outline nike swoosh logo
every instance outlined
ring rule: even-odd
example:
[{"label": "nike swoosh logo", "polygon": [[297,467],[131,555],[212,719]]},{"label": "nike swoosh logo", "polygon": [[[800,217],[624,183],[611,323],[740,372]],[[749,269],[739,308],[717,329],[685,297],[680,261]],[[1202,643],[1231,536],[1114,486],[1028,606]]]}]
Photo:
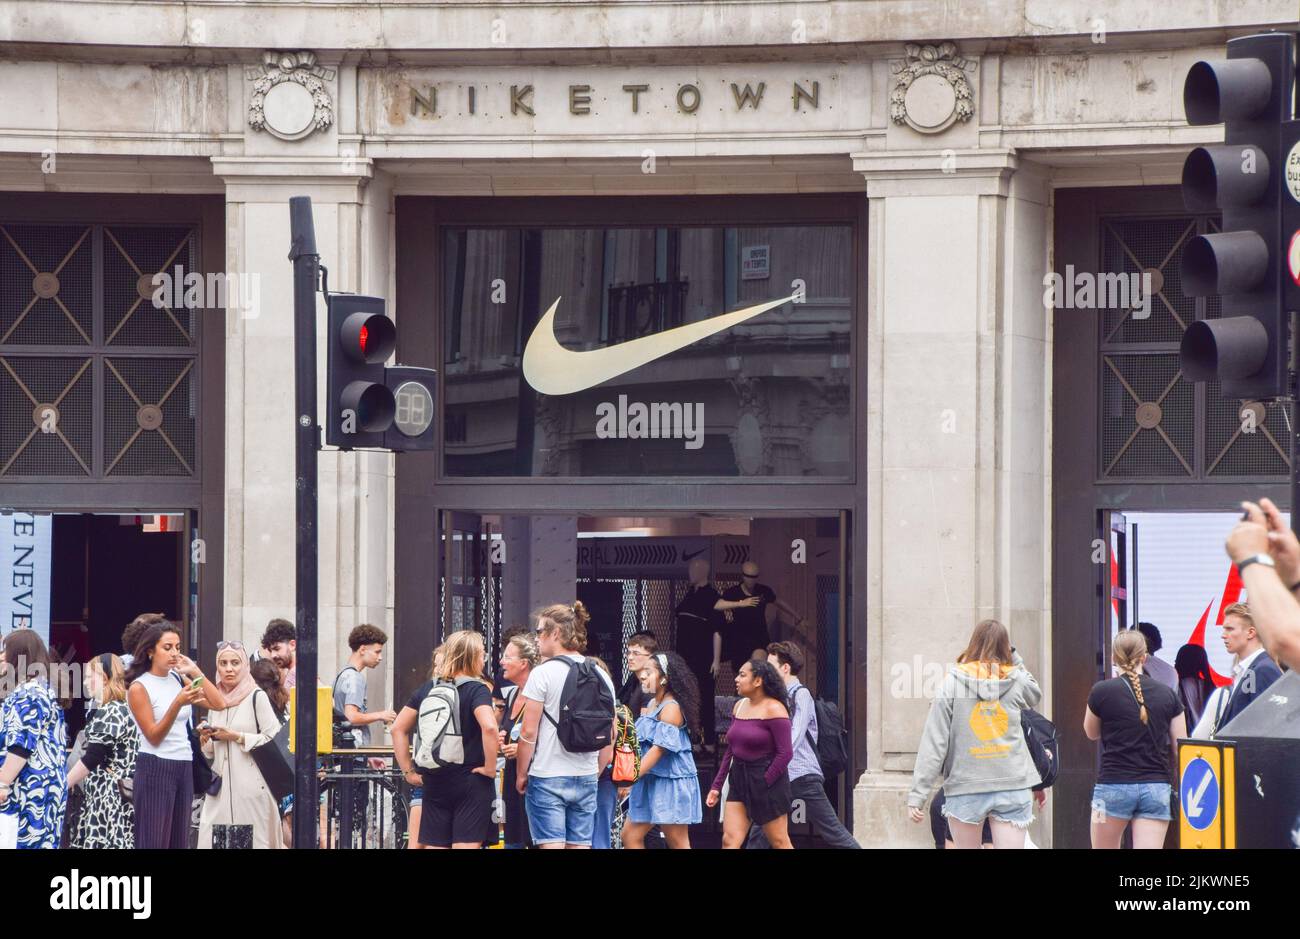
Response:
[{"label": "nike swoosh logo", "polygon": [[708,550],[707,548],[703,548],[691,553],[682,552],[682,560],[687,561],[692,559]]},{"label": "nike swoosh logo", "polygon": [[531,335],[524,352],[522,366],[524,378],[536,391],[549,395],[566,395],[589,389],[791,301],[794,295],[729,313],[720,315],[607,347],[584,351],[575,351],[564,348],[554,335],[554,319],[561,298],[557,298],[541,319]]}]

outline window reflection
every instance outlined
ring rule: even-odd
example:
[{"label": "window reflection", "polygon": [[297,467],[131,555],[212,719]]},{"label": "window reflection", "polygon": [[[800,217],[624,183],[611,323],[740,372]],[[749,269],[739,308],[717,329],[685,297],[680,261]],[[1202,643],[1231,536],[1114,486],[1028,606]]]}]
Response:
[{"label": "window reflection", "polygon": [[[851,226],[817,226],[543,229],[451,229],[444,233],[444,471],[450,476],[780,476],[846,478],[851,464],[850,368],[854,273]],[[610,347],[790,295],[802,284],[804,302],[785,304],[580,392],[545,396],[529,386],[520,369],[523,352],[540,315],[560,298],[553,326],[556,339],[566,349],[583,351]]]}]

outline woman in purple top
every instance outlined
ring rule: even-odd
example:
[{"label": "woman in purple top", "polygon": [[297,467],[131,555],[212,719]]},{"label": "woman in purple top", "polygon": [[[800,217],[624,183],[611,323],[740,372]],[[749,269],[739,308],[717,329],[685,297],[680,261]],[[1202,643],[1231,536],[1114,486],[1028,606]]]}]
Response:
[{"label": "woman in purple top", "polygon": [[724,778],[729,786],[723,820],[723,849],[741,848],[752,823],[760,826],[772,848],[792,849],[787,829],[787,817],[793,800],[787,768],[793,754],[790,715],[784,682],[775,668],[766,661],[755,659],[742,665],[734,682],[741,697],[733,712],[733,720],[726,736],[727,747],[706,802],[710,808],[717,807]]}]

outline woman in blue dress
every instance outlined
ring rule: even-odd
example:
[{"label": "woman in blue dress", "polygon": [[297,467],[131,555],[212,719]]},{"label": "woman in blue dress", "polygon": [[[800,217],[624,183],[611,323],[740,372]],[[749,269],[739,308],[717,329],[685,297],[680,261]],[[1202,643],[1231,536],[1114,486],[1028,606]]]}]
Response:
[{"label": "woman in blue dress", "polygon": [[653,826],[659,825],[669,848],[689,849],[689,826],[702,820],[701,788],[692,750],[691,732],[699,729],[699,688],[691,669],[680,655],[670,652],[651,655],[640,673],[643,692],[655,696],[648,709],[635,723],[642,754],[640,778],[631,786],[627,818],[623,830],[623,845],[629,849],[644,849],[646,835]]},{"label": "woman in blue dress", "polygon": [[3,762],[0,766],[0,814],[17,816],[17,847],[21,849],[54,849],[59,847],[66,801],[66,733],[64,715],[50,687],[51,662],[45,645],[35,631],[23,628],[8,633],[0,646],[5,683],[14,689],[0,704],[0,733],[3,739]]}]

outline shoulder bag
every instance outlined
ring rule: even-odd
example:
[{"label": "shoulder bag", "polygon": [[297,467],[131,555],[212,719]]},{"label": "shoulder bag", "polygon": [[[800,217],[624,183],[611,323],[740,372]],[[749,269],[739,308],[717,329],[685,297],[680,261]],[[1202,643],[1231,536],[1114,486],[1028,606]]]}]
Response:
[{"label": "shoulder bag", "polygon": [[[289,752],[289,725],[286,721],[272,738],[251,750],[250,754],[271,794],[278,802],[294,792],[295,768],[294,756]],[[257,717],[256,696],[264,693],[259,690],[253,694],[253,714],[258,733],[260,736],[260,722]]]}]

